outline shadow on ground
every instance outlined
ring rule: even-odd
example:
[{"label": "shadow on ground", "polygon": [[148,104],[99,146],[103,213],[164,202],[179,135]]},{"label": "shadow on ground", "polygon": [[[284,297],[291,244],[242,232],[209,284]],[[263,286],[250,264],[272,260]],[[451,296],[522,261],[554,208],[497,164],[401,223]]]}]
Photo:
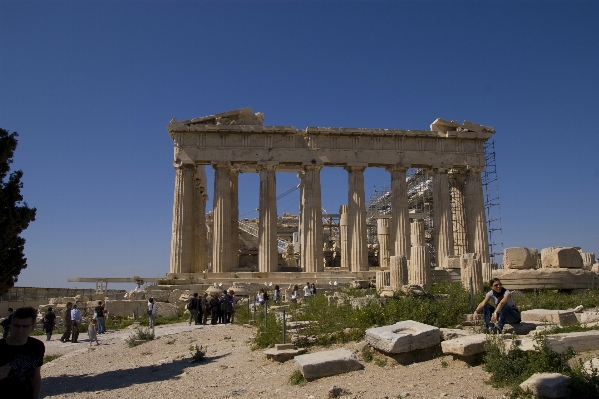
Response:
[{"label": "shadow on ground", "polygon": [[201,367],[205,365],[227,356],[228,354],[223,355],[206,357],[202,362],[196,363],[190,363],[189,359],[183,359],[164,364],[138,367],[138,368],[115,370],[93,375],[88,374],[78,375],[65,375],[43,378],[42,381],[42,397],[64,394],[80,393],[110,390],[128,387],[134,385],[176,379],[180,378],[180,376],[186,368],[195,367]]}]

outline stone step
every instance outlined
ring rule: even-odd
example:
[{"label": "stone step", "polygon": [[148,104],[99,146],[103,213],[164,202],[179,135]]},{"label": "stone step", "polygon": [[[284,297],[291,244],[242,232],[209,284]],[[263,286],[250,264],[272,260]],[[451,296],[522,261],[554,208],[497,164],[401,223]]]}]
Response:
[{"label": "stone step", "polygon": [[345,348],[340,348],[334,350],[324,351],[296,356],[295,358],[305,379],[310,381],[319,378],[359,370],[362,366],[355,355]]},{"label": "stone step", "polygon": [[446,341],[441,342],[441,347],[444,354],[448,354],[460,356],[470,356],[481,353],[485,351],[486,334],[476,334],[474,335],[466,336]]}]

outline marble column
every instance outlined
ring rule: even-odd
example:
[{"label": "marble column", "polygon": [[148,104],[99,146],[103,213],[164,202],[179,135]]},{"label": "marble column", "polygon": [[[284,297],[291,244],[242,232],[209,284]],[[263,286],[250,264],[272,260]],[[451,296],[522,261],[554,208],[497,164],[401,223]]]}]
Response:
[{"label": "marble column", "polygon": [[440,168],[436,168],[429,172],[433,174],[433,198],[434,212],[433,216],[434,238],[436,257],[436,267],[446,267],[446,260],[448,256],[454,256],[454,244],[452,226],[451,204],[447,169]]},{"label": "marble column", "polygon": [[415,221],[411,223],[411,242],[412,240],[411,255],[408,270],[408,279],[410,285],[420,285],[427,290],[429,289],[432,284],[432,273],[430,255],[426,246],[424,223],[423,221]]},{"label": "marble column", "polygon": [[465,289],[470,290],[470,281],[472,281],[473,289],[474,293],[482,292],[484,288],[483,283],[483,270],[481,260],[479,254],[475,253],[468,253],[461,256],[460,260],[461,262],[461,281]]},{"label": "marble column", "polygon": [[191,273],[193,265],[194,237],[194,213],[193,204],[195,187],[193,179],[194,166],[187,164],[174,164],[176,175],[175,183],[173,213],[170,267],[170,273]]},{"label": "marble column", "polygon": [[237,268],[239,265],[239,212],[238,183],[239,169],[232,168],[230,172],[231,209],[231,248],[230,252],[231,258],[230,262],[231,268]]},{"label": "marble column", "polygon": [[[200,273],[206,270],[208,262],[208,256],[206,214],[206,201],[208,197],[206,193],[205,181],[200,178],[196,178],[194,182],[195,186],[194,208],[195,212],[194,219],[195,224],[194,245],[194,263],[192,267],[193,273]],[[197,172],[203,172],[204,166],[200,164],[197,168]]]},{"label": "marble column", "polygon": [[475,253],[479,254],[481,263],[490,263],[488,236],[481,175],[483,168],[470,168],[467,173],[465,182],[466,204],[466,220],[468,243],[468,253]]},{"label": "marble column", "polygon": [[349,252],[350,243],[348,239],[348,205],[341,205],[339,210],[340,214],[340,264],[341,268],[345,268],[349,271],[350,259],[350,250]]},{"label": "marble column", "polygon": [[303,205],[305,201],[304,184],[305,175],[305,171],[301,170],[297,175],[300,180],[299,187],[299,227],[298,225],[299,238],[300,252],[299,250],[300,257],[299,262],[299,266],[302,271],[305,271],[304,262],[306,257],[305,252],[305,233],[304,233],[307,229],[305,225],[304,210]]},{"label": "marble column", "polygon": [[348,171],[348,229],[350,245],[350,272],[368,271],[368,257],[367,234],[365,202],[364,181],[364,174],[365,166],[348,166],[344,168]]},{"label": "marble column", "polygon": [[377,220],[377,236],[379,244],[379,266],[385,268],[389,268],[389,261],[391,254],[389,219],[387,218],[381,218]]},{"label": "marble column", "polygon": [[259,242],[258,267],[260,272],[276,272],[278,268],[277,226],[276,181],[276,165],[266,164],[258,165],[260,184],[259,212],[258,229]]},{"label": "marble column", "polygon": [[303,220],[305,228],[303,232],[304,238],[303,238],[305,250],[304,251],[303,270],[306,272],[320,272],[324,271],[323,253],[323,236],[322,215],[321,194],[320,171],[323,166],[315,165],[304,165],[305,175],[303,181],[303,202],[302,206],[303,214]]},{"label": "marble column", "polygon": [[453,208],[452,218],[454,245],[454,255],[458,256],[467,253],[467,249],[468,245],[467,240],[466,219],[465,212],[465,196],[464,187],[465,175],[454,169],[450,174],[452,210]]},{"label": "marble column", "polygon": [[390,256],[390,284],[391,288],[394,292],[399,291],[402,286],[408,284],[409,278],[407,260],[404,255],[398,256]]},{"label": "marble column", "polygon": [[212,273],[222,273],[230,270],[230,262],[231,258],[230,254],[231,228],[231,202],[230,175],[231,165],[226,163],[214,163],[213,167],[215,171],[214,184],[213,217],[213,230]]},{"label": "marble column", "polygon": [[398,256],[404,255],[408,259],[410,259],[410,225],[408,203],[406,175],[407,167],[397,166],[387,168],[391,175],[391,205],[392,209],[391,228],[391,236],[394,241],[394,248],[393,255]]}]

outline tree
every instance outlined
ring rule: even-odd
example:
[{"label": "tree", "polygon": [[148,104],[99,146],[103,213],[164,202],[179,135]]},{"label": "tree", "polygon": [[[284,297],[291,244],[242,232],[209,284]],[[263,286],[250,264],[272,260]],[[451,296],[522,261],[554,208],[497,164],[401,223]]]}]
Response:
[{"label": "tree", "polygon": [[17,132],[10,133],[0,127],[0,294],[6,293],[17,281],[21,270],[27,267],[27,260],[24,256],[24,249],[25,239],[19,236],[29,225],[29,223],[35,220],[36,209],[28,207],[20,192],[23,185],[21,181],[23,173],[20,169],[9,174],[14,152],[17,146]]}]

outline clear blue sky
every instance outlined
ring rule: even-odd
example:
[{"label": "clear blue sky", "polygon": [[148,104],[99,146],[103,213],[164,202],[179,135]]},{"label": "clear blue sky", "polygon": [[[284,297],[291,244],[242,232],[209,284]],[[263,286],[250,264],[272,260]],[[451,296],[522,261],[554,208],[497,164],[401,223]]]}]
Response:
[{"label": "clear blue sky", "polygon": [[[0,1],[0,127],[20,133],[14,166],[24,171],[24,199],[37,209],[37,219],[25,232],[28,266],[20,276],[17,286],[81,287],[85,284],[67,283],[67,277],[163,276],[168,271],[174,178],[172,143],[164,126],[174,117],[187,119],[248,106],[265,114],[266,125],[365,127],[427,129],[435,118],[467,120],[495,127],[504,246],[577,246],[599,254],[599,127],[599,1],[456,1],[336,2],[68,1]],[[347,176],[340,168],[323,170],[323,206],[332,213],[347,200]],[[255,209],[258,202],[257,175],[245,174],[240,177],[240,214]],[[366,170],[366,191],[388,184],[389,175],[380,169]],[[293,174],[277,174],[279,194],[298,183]],[[297,195],[279,203],[279,212],[297,212]]]}]

